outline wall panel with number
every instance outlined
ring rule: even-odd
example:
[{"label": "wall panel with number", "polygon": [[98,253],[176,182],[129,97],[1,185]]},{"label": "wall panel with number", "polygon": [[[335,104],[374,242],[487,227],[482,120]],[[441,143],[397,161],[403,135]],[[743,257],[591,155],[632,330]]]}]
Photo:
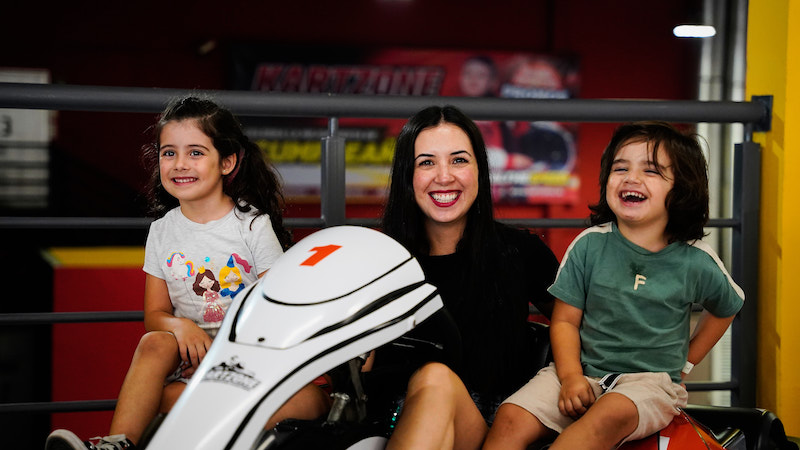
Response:
[{"label": "wall panel with number", "polygon": [[[44,110],[0,109],[0,209],[45,209],[48,205],[49,183],[49,143],[52,135],[50,120],[52,112]],[[32,69],[0,69],[0,82],[29,83],[49,83],[49,71]]]}]

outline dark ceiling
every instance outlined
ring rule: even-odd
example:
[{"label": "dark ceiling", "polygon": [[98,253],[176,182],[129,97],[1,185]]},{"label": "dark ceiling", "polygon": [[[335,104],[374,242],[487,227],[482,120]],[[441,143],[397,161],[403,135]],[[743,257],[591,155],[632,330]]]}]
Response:
[{"label": "dark ceiling", "polygon": [[[215,88],[225,86],[225,73],[202,74],[224,65],[229,46],[242,43],[276,47],[283,54],[294,52],[301,54],[307,47],[328,47],[332,53],[385,47],[508,50],[576,54],[583,58],[602,58],[611,63],[616,57],[670,46],[677,52],[686,51],[688,44],[679,42],[669,33],[674,24],[697,20],[700,0],[639,1],[635,0],[497,0],[493,1],[405,0],[275,1],[139,1],[121,2],[49,2],[15,1],[3,6],[1,31],[0,66],[50,68],[55,83]],[[663,55],[653,53],[654,62]]]}]

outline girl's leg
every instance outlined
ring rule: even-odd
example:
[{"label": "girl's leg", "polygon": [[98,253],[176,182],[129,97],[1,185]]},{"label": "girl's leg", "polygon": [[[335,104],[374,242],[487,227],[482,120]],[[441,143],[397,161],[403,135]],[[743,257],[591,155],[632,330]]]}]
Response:
[{"label": "girl's leg", "polygon": [[160,406],[158,412],[164,414],[168,413],[172,408],[186,387],[186,383],[179,381],[175,381],[164,386],[161,398]]},{"label": "girl's leg", "polygon": [[141,435],[149,423],[157,414],[161,400],[164,381],[177,367],[180,362],[178,346],[175,337],[171,333],[158,331],[145,334],[141,339],[134,354],[131,364],[122,386],[112,421],[109,435],[124,434],[135,443],[140,439]]},{"label": "girl's leg", "polygon": [[483,449],[525,449],[531,444],[545,438],[550,438],[555,435],[554,431],[544,426],[535,416],[525,409],[512,403],[504,403],[499,407],[494,421],[486,439]]},{"label": "girl's leg", "polygon": [[574,423],[566,428],[551,446],[551,450],[580,448],[585,449],[612,449],[626,437],[635,431],[638,424],[638,411],[634,403],[626,396],[612,392],[600,397],[588,410],[583,416]]},{"label": "girl's leg", "polygon": [[465,386],[458,376],[445,365],[438,363],[428,363],[415,372],[410,379],[405,401],[399,422],[386,449],[438,449],[443,448],[466,449],[476,449],[480,447],[487,432],[486,423],[471,398]]},{"label": "girl's leg", "polygon": [[271,429],[279,422],[285,419],[298,419],[309,420],[318,418],[329,411],[331,404],[331,398],[323,389],[312,383],[305,386],[286,402],[269,420],[265,426],[266,429]]}]

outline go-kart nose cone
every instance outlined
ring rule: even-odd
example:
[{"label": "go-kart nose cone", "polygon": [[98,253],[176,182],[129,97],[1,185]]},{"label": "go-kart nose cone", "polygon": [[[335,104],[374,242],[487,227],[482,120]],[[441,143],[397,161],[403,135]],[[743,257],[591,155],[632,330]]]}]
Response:
[{"label": "go-kart nose cone", "polygon": [[304,239],[287,251],[269,270],[260,284],[263,296],[273,301],[286,304],[301,305],[310,305],[329,301],[346,295],[379,278],[409,259],[411,255],[403,246],[380,232],[367,228],[351,226],[338,226],[317,232]]},{"label": "go-kart nose cone", "polygon": [[398,243],[382,233],[363,227],[338,226],[323,230],[306,237],[278,259],[264,277],[238,294],[233,300],[215,340],[184,392],[147,447],[154,450],[178,448],[207,449],[252,449],[266,422],[291,396],[322,373],[399,337],[443,307],[435,287],[425,282],[424,273],[415,259]]}]

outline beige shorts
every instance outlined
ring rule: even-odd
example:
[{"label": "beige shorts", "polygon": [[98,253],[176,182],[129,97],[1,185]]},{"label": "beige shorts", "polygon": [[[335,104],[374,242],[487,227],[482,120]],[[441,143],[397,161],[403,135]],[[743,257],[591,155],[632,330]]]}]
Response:
[{"label": "beige shorts", "polygon": [[[668,374],[663,373],[634,373],[621,375],[616,384],[608,391],[624,395],[634,403],[638,410],[639,420],[636,430],[622,442],[641,439],[667,426],[678,413],[678,408],[686,406],[688,394],[685,388],[673,382]],[[551,363],[548,367],[541,369],[537,375],[504,402],[514,404],[523,408],[531,413],[545,426],[559,433],[575,421],[572,418],[561,414],[558,408],[558,403],[561,385],[555,370],[555,365]],[[587,376],[597,398],[604,394],[603,389],[598,383],[599,378]]]}]

